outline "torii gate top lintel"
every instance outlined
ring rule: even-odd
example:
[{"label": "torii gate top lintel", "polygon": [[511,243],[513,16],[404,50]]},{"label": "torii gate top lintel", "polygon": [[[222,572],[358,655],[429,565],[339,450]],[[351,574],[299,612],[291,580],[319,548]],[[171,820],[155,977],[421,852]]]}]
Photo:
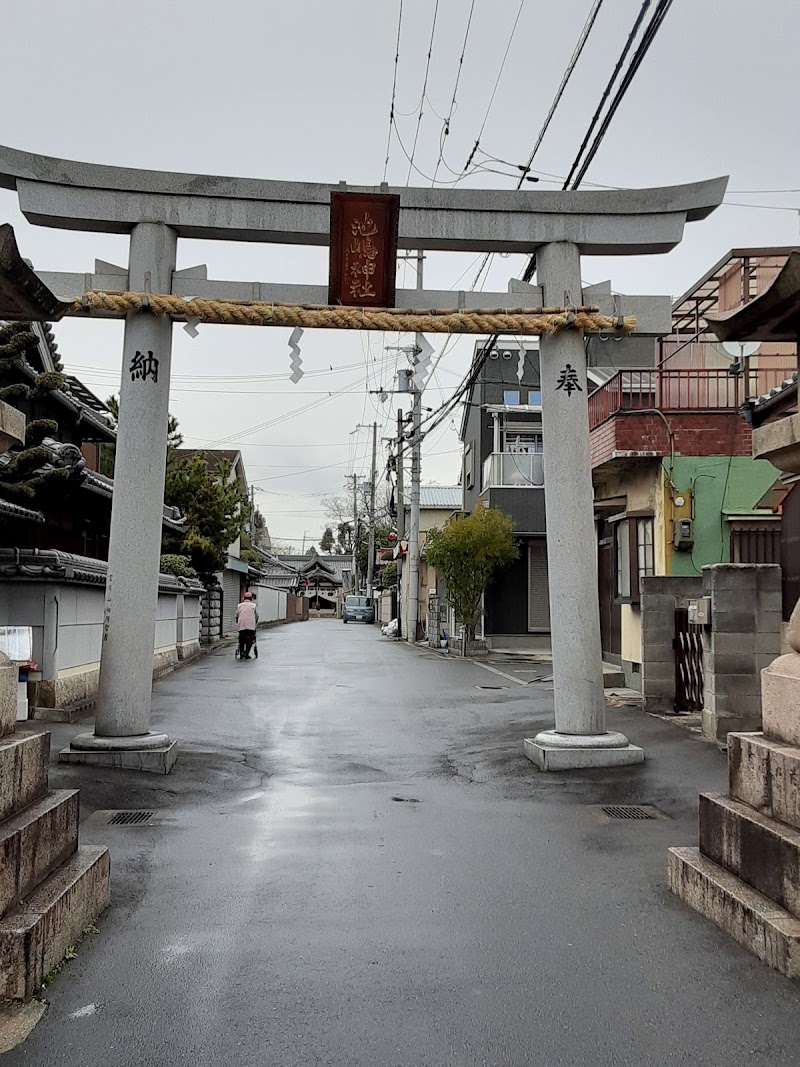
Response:
[{"label": "torii gate top lintel", "polygon": [[68,229],[128,233],[140,221],[161,222],[173,228],[180,237],[316,245],[329,244],[331,192],[345,188],[354,192],[391,192],[401,195],[398,244],[400,248],[455,251],[528,252],[553,241],[571,241],[588,255],[623,255],[667,252],[681,241],[685,222],[704,219],[722,202],[728,177],[662,188],[565,191],[364,187],[217,176],[127,168],[70,161],[0,146],[0,187],[17,190],[22,211],[32,223]]}]

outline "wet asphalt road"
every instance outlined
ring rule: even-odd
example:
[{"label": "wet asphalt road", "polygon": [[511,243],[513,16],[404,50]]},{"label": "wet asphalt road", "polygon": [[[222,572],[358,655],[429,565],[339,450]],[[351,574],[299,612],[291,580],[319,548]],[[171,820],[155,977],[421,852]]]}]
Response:
[{"label": "wet asphalt road", "polygon": [[[800,986],[778,977],[671,896],[664,885],[667,845],[696,843],[697,792],[724,788],[724,757],[688,731],[627,709],[610,712],[610,722],[646,748],[646,766],[596,774],[542,775],[521,755],[522,737],[551,723],[552,694],[540,682],[520,687],[478,667],[384,641],[375,629],[317,621],[268,631],[260,637],[261,659],[240,665],[226,649],[156,684],[153,723],[182,740],[182,758],[169,778],[53,765],[53,786],[82,786],[83,841],[107,842],[112,851],[113,905],[49,991],[50,1009],[25,1045],[5,1057],[4,1064],[85,1067],[232,1065],[239,1067],[456,1067],[519,1065],[797,1065],[800,1030]],[[591,804],[614,802],[654,803],[668,819],[601,825]],[[141,828],[107,827],[97,808],[157,808],[156,824]],[[83,726],[54,727],[54,751]]]}]

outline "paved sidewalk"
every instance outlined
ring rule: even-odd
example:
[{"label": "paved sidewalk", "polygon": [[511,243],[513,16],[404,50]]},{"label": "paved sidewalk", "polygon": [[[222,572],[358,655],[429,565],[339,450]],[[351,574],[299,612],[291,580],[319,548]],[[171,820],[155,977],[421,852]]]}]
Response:
[{"label": "paved sidewalk", "polygon": [[[796,1062],[800,987],[777,976],[669,894],[665,882],[667,846],[696,843],[697,793],[725,788],[725,757],[696,736],[626,706],[609,709],[609,721],[646,749],[645,766],[590,774],[541,775],[522,755],[522,739],[552,723],[552,693],[541,684],[513,684],[473,664],[454,662],[380,638],[377,630],[322,621],[273,629],[261,638],[259,660],[239,664],[226,648],[156,684],[153,722],[181,740],[181,759],[169,778],[53,765],[53,787],[82,787],[82,841],[110,844],[114,904],[46,995],[52,1005],[25,1045],[6,1055],[3,1067],[103,1067],[229,1065],[240,1067],[522,1067],[792,1066]],[[666,818],[606,824],[594,806],[611,802],[653,804]],[[115,807],[158,811],[150,827],[108,827],[99,812]],[[53,727],[55,751],[86,724]]]}]

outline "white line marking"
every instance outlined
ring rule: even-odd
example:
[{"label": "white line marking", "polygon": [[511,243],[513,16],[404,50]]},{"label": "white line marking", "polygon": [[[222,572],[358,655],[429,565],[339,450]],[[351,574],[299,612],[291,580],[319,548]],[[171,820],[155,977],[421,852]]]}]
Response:
[{"label": "white line marking", "polygon": [[477,666],[509,680],[519,685],[526,686],[530,683],[526,681],[518,678],[513,675],[507,673],[487,664],[479,662],[478,660],[472,659],[470,661]]}]

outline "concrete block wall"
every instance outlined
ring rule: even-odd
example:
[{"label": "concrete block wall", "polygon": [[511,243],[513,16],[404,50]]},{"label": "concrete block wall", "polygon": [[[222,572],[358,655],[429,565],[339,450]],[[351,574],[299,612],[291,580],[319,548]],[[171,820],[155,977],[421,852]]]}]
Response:
[{"label": "concrete block wall", "polygon": [[687,606],[689,601],[703,595],[703,580],[701,576],[653,576],[642,579],[641,594],[642,656],[642,683],[643,705],[645,712],[664,713],[674,711],[675,689],[675,655],[673,643],[675,634],[675,609]]},{"label": "concrete block wall", "polygon": [[761,731],[761,671],[780,655],[782,622],[781,568],[776,565],[720,564],[703,567],[703,594],[711,597],[711,626],[704,631],[704,670],[705,704],[703,714],[703,732],[711,739],[725,745],[728,732]]}]

